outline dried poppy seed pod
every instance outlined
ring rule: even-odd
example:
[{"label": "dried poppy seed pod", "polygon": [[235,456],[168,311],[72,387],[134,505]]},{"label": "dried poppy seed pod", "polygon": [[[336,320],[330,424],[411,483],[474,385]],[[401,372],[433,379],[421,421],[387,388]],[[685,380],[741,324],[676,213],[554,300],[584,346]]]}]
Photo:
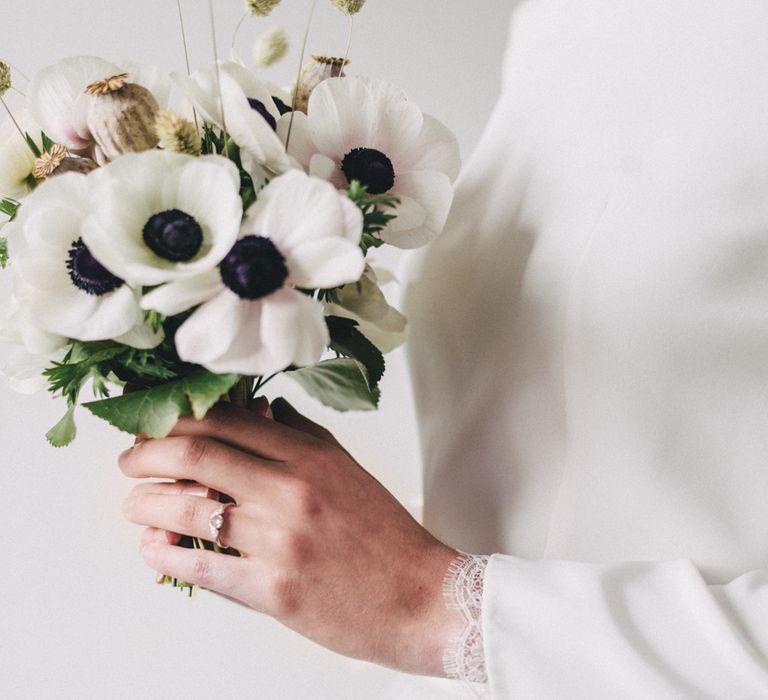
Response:
[{"label": "dried poppy seed pod", "polygon": [[157,146],[159,140],[155,126],[160,107],[150,91],[137,84],[127,82],[128,74],[120,74],[90,84],[85,91],[92,97],[87,116],[87,125],[95,141],[107,160],[112,160],[126,153],[150,150]]},{"label": "dried poppy seed pod", "polygon": [[43,179],[69,172],[75,172],[86,174],[98,168],[97,164],[91,159],[82,157],[71,156],[66,148],[59,144],[54,144],[49,152],[46,152],[36,159],[32,173],[33,177],[37,179]]},{"label": "dried poppy seed pod", "polygon": [[296,110],[306,113],[310,96],[316,87],[325,80],[335,77],[341,77],[345,75],[343,69],[350,62],[343,59],[323,56],[312,56],[302,70],[299,82],[296,101]]},{"label": "dried poppy seed pod", "polygon": [[365,3],[365,0],[331,0],[331,2],[335,7],[348,16],[352,16],[360,12]]}]

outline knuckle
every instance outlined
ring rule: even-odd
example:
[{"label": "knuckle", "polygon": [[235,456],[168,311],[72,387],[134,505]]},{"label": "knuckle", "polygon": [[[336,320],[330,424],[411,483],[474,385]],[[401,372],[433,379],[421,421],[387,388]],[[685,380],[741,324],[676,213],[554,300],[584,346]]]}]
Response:
[{"label": "knuckle", "polygon": [[209,585],[213,580],[213,575],[211,563],[209,557],[198,555],[194,557],[191,563],[192,571],[196,582],[202,585]]},{"label": "knuckle", "polygon": [[295,510],[302,519],[316,519],[322,511],[322,505],[318,494],[312,484],[306,481],[299,479],[294,479],[290,486],[290,497]]},{"label": "knuckle", "polygon": [[299,568],[307,564],[311,557],[312,545],[309,537],[300,532],[285,530],[279,536],[279,547],[282,553],[283,560],[287,562],[289,568]]},{"label": "knuckle", "polygon": [[181,446],[181,458],[184,465],[193,467],[202,463],[206,456],[209,450],[209,442],[204,438],[194,436],[183,438]]},{"label": "knuckle", "polygon": [[201,514],[201,510],[199,502],[192,497],[185,497],[182,501],[178,516],[178,522],[180,527],[185,531],[192,529],[199,522]]},{"label": "knuckle", "polygon": [[295,577],[288,574],[277,574],[271,581],[269,589],[269,597],[274,615],[278,617],[288,617],[296,614],[301,609],[301,586],[299,581]]}]

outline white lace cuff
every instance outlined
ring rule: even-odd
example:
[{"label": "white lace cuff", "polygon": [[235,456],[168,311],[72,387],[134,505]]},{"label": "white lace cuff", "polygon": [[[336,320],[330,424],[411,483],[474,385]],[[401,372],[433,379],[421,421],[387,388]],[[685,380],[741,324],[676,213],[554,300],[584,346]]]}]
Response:
[{"label": "white lace cuff", "polygon": [[489,557],[470,555],[461,553],[451,564],[444,580],[444,600],[448,608],[459,612],[463,620],[458,637],[444,650],[443,663],[445,675],[449,678],[475,683],[483,683],[487,681],[481,619],[484,576]]}]

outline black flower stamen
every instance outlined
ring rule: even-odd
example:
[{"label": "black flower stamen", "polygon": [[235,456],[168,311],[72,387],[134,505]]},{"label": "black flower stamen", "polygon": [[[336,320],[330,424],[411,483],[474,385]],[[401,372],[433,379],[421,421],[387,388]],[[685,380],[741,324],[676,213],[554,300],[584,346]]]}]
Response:
[{"label": "black flower stamen", "polygon": [[277,126],[276,119],[267,109],[263,102],[255,98],[248,98],[248,102],[251,108],[260,114],[273,130],[276,130]]},{"label": "black flower stamen", "polygon": [[274,102],[277,109],[281,116],[289,113],[293,111],[292,107],[283,102],[279,97],[273,96],[272,98]]},{"label": "black flower stamen", "polygon": [[125,282],[110,272],[100,263],[96,259],[80,238],[72,243],[66,264],[72,283],[79,289],[91,295],[100,296],[107,294],[121,287]]},{"label": "black flower stamen", "polygon": [[203,241],[203,233],[201,227],[193,217],[178,209],[172,209],[154,215],[148,220],[143,229],[143,239],[145,243],[158,257],[174,262],[185,262],[194,258],[200,251]]},{"label": "black flower stamen", "polygon": [[282,287],[288,275],[285,259],[269,238],[253,235],[239,239],[220,265],[221,278],[226,286],[243,299],[255,300],[269,295]]},{"label": "black flower stamen", "polygon": [[344,158],[341,164],[341,169],[349,182],[356,180],[368,188],[368,192],[372,194],[382,194],[391,190],[395,183],[395,172],[391,160],[383,153],[375,149],[367,148],[356,148],[349,152]]}]

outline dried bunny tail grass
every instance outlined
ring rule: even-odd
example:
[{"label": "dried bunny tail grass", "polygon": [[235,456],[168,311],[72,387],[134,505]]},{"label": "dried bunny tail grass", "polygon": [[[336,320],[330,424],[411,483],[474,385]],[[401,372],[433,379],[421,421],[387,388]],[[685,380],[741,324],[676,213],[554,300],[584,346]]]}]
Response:
[{"label": "dried bunny tail grass", "polygon": [[289,41],[283,28],[279,26],[274,26],[264,32],[256,39],[253,49],[253,57],[256,63],[262,67],[268,67],[276,63],[285,57],[289,49]]},{"label": "dried bunny tail grass", "polygon": [[332,4],[343,13],[349,16],[352,16],[360,12],[364,5],[366,0],[331,0]]},{"label": "dried bunny tail grass", "polygon": [[246,11],[253,16],[268,16],[280,2],[280,0],[246,0]]},{"label": "dried bunny tail grass", "polygon": [[85,92],[91,95],[103,95],[117,91],[124,87],[127,82],[129,75],[128,73],[122,73],[104,79],[93,82],[86,87]]},{"label": "dried bunny tail grass", "polygon": [[2,97],[7,91],[11,89],[12,85],[11,68],[7,63],[0,61],[0,97]]},{"label": "dried bunny tail grass", "polygon": [[192,155],[199,155],[202,147],[201,138],[195,126],[192,122],[169,110],[164,110],[159,113],[155,122],[155,126],[160,146],[167,151]]},{"label": "dried bunny tail grass", "polygon": [[31,174],[37,179],[44,179],[50,176],[54,173],[69,154],[67,148],[59,144],[54,144],[49,152],[45,152],[35,160],[34,167]]}]

